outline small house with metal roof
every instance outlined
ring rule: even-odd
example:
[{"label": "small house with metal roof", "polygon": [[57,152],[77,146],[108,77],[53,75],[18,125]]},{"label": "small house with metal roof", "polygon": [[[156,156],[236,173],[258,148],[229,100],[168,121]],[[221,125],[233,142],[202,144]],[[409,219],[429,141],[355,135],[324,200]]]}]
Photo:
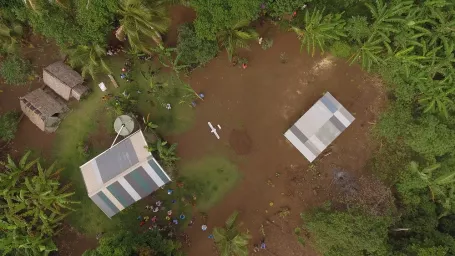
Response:
[{"label": "small house with metal roof", "polygon": [[147,149],[147,144],[141,129],[124,139],[80,167],[87,191],[88,195],[95,204],[110,218],[127,207],[152,193],[172,180]]},{"label": "small house with metal roof", "polygon": [[77,72],[67,65],[61,61],[57,61],[43,69],[43,79],[44,83],[52,89],[65,100],[68,100],[72,97],[78,100],[80,100],[82,96],[88,92],[88,88],[83,84],[84,80],[82,76]]},{"label": "small house with metal roof", "polygon": [[314,161],[320,153],[330,145],[355,119],[355,118],[328,92],[314,104],[291,128],[286,131],[284,135],[307,159],[310,162]]}]

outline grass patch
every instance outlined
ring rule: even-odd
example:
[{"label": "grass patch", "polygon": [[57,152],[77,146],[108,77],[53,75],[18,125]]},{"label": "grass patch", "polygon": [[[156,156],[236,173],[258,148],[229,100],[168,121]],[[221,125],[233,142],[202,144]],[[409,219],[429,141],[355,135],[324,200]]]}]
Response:
[{"label": "grass patch", "polygon": [[226,158],[218,156],[204,157],[203,159],[188,163],[183,165],[181,173],[187,184],[191,184],[191,185],[198,195],[197,204],[198,209],[202,211],[206,211],[209,209],[222,199],[237,183],[241,177],[236,165],[235,165]]},{"label": "grass patch", "polygon": [[[151,115],[151,120],[159,126],[158,132],[163,135],[173,135],[182,133],[191,128],[194,123],[194,109],[190,107],[190,102],[182,102],[181,100],[188,92],[184,90],[175,90],[167,96],[160,96],[159,101],[171,104],[171,110],[166,109],[164,104],[158,102],[157,96],[149,93],[151,81],[150,72],[158,69],[159,64],[148,61],[133,60],[132,63],[131,73],[132,81],[128,82],[124,79],[120,78],[122,68],[125,67],[125,59],[120,56],[113,56],[108,62],[114,74],[113,75],[119,85],[119,92],[123,92],[125,88],[133,87],[137,88],[136,92],[138,95],[138,104],[137,102],[138,112],[145,117],[149,112]],[[178,88],[183,88],[184,82],[168,72],[158,72],[153,78],[154,82],[161,83],[169,83]]]},{"label": "grass patch", "polygon": [[[193,109],[186,104],[179,104],[179,94],[172,94],[165,100],[173,106],[171,110],[153,103],[153,95],[147,93],[150,82],[139,73],[154,64],[150,62],[135,62],[131,72],[132,82],[120,79],[121,70],[125,62],[125,58],[119,55],[109,59],[109,64],[114,72],[114,76],[120,87],[115,89],[108,77],[104,75],[91,84],[93,92],[80,102],[74,104],[71,111],[61,124],[56,134],[53,157],[63,169],[62,175],[67,182],[71,182],[76,193],[74,199],[81,202],[77,210],[68,217],[69,223],[86,234],[94,235],[100,232],[114,231],[120,228],[125,228],[131,230],[139,228],[136,218],[141,211],[142,204],[138,203],[134,204],[110,219],[88,198],[84,182],[79,167],[87,161],[106,149],[102,143],[89,142],[93,147],[88,154],[81,153],[81,142],[85,142],[98,133],[104,126],[107,133],[114,133],[112,125],[115,114],[106,110],[108,106],[107,102],[101,100],[102,96],[110,93],[117,95],[121,93],[126,89],[138,94],[138,112],[144,116],[151,112],[151,120],[159,126],[158,132],[165,135],[183,132],[193,125],[194,117]],[[102,80],[108,88],[108,92],[101,92],[97,85]],[[162,74],[162,79],[166,79],[167,74]],[[114,136],[106,136],[106,140]]]}]

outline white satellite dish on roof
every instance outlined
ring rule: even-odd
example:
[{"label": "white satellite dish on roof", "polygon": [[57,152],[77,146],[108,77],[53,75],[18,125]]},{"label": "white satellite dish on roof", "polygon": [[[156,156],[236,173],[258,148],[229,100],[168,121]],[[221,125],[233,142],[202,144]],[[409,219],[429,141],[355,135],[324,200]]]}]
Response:
[{"label": "white satellite dish on roof", "polygon": [[114,122],[114,130],[116,131],[117,135],[114,140],[114,141],[111,146],[112,147],[117,139],[119,135],[126,136],[127,136],[133,132],[134,128],[134,122],[133,118],[127,115],[122,115],[118,117],[117,117],[115,121]]}]

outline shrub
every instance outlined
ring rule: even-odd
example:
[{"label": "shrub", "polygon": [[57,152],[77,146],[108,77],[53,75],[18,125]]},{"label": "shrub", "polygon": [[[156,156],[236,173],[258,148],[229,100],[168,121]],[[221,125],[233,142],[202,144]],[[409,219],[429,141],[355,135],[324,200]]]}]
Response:
[{"label": "shrub", "polygon": [[19,114],[16,112],[7,112],[6,114],[0,115],[0,139],[5,141],[9,141],[13,139],[14,139],[18,124],[19,118]]},{"label": "shrub", "polygon": [[262,49],[265,50],[266,50],[272,47],[274,42],[273,39],[265,39],[263,43],[261,45]]},{"label": "shrub", "polygon": [[349,45],[345,43],[340,41],[336,41],[330,48],[330,52],[335,56],[341,58],[348,58],[350,57],[352,53],[352,49]]},{"label": "shrub", "polygon": [[391,223],[391,219],[386,217],[381,217],[371,216],[363,214],[351,212],[347,212],[333,211],[333,209],[319,209],[307,214],[301,215],[305,222],[304,228],[310,232],[315,248],[322,254],[327,256],[350,255],[386,255],[387,247],[387,242],[388,228]]},{"label": "shrub", "polygon": [[216,56],[219,50],[217,42],[212,40],[205,40],[197,37],[193,24],[183,24],[179,29],[177,51],[180,57],[181,64],[195,66],[199,65],[203,65],[207,63]]},{"label": "shrub", "polygon": [[197,18],[194,24],[198,37],[213,40],[215,39],[218,32],[234,27],[241,20],[253,21],[257,18],[260,10],[261,0],[192,0],[191,4],[197,13]]},{"label": "shrub", "polygon": [[302,7],[307,3],[313,1],[311,0],[267,0],[265,8],[266,8],[268,14],[273,17],[282,17],[282,16],[287,14],[291,14],[297,9]]},{"label": "shrub", "polygon": [[28,76],[32,73],[30,62],[19,57],[15,55],[9,55],[4,61],[1,65],[0,70],[0,74],[5,81],[5,82],[9,84],[13,84],[17,85],[26,83]]}]

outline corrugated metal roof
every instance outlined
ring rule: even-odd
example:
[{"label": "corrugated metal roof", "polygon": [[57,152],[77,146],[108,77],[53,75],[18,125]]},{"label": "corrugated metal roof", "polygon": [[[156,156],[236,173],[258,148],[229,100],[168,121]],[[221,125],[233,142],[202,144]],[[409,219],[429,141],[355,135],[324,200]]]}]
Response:
[{"label": "corrugated metal roof", "polygon": [[311,162],[341,134],[355,119],[328,91],[323,97],[319,100],[283,135]]},{"label": "corrugated metal roof", "polygon": [[170,181],[169,177],[158,163],[145,148],[147,144],[141,131],[138,131],[118,143],[93,159],[81,166],[81,169],[89,196],[108,217],[111,217],[120,211],[137,201],[153,192]]}]

